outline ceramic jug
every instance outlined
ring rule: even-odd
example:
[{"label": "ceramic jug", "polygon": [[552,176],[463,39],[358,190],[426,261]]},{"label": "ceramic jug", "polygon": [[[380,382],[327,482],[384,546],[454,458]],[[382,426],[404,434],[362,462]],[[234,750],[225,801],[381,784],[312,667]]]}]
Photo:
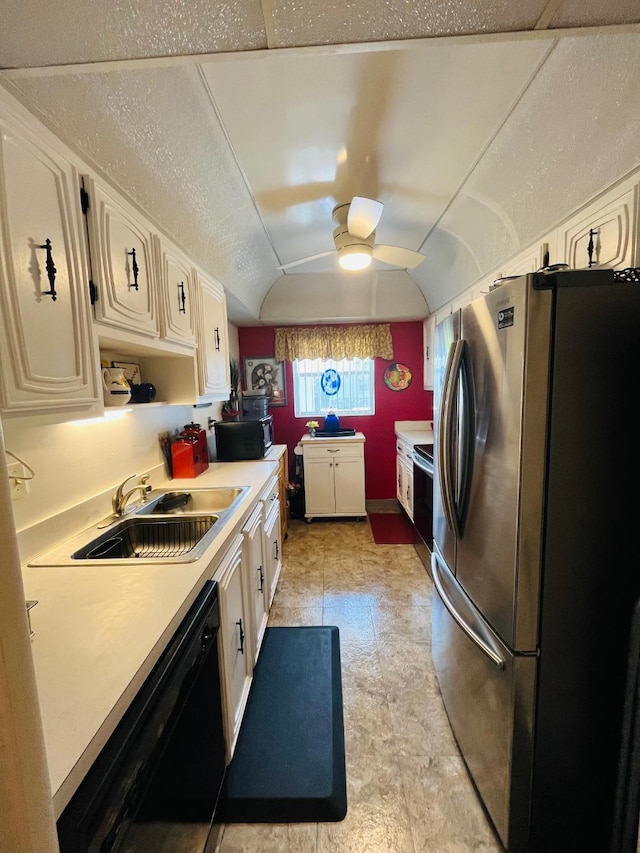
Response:
[{"label": "ceramic jug", "polygon": [[102,376],[104,400],[106,406],[118,406],[125,405],[131,400],[131,389],[122,368],[103,368],[102,372]]},{"label": "ceramic jug", "polygon": [[338,431],[339,427],[339,418],[333,411],[329,411],[324,420],[324,426],[325,430],[334,432]]}]

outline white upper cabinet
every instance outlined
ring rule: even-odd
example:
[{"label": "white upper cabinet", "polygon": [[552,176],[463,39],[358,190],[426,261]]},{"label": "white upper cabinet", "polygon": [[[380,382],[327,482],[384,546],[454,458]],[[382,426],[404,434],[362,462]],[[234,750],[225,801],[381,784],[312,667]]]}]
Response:
[{"label": "white upper cabinet", "polygon": [[568,222],[561,231],[561,236],[564,254],[563,261],[573,268],[600,268],[604,267],[622,269],[635,266],[638,261],[638,186],[628,185],[626,189],[622,188],[601,198]]},{"label": "white upper cabinet", "polygon": [[427,319],[423,321],[423,384],[424,390],[433,390],[434,384],[433,357],[434,353],[433,346],[436,321],[436,314],[431,314]]},{"label": "white upper cabinet", "polygon": [[227,325],[226,299],[222,286],[199,271],[196,271],[197,321],[196,325],[199,392],[201,396],[217,400],[227,400],[230,392],[230,376]]},{"label": "white upper cabinet", "polygon": [[[79,192],[79,177],[74,167],[54,145],[47,142],[48,134],[34,132],[6,107],[0,120],[0,300],[1,409],[5,413],[27,413],[91,407],[99,401],[88,295],[88,273],[83,244]],[[6,106],[0,96],[0,106]]]},{"label": "white upper cabinet", "polygon": [[89,240],[89,254],[93,285],[95,289],[94,305],[95,317],[98,322],[115,328],[128,330],[149,338],[159,338],[159,325],[154,277],[152,231],[143,218],[129,204],[87,176],[83,180]]},{"label": "white upper cabinet", "polygon": [[498,274],[492,277],[497,279],[524,275],[535,272],[548,265],[556,263],[557,251],[557,238],[555,232],[539,243],[535,244],[505,263]]},{"label": "white upper cabinet", "polygon": [[190,261],[179,249],[163,238],[155,238],[155,244],[158,267],[160,331],[162,338],[176,343],[196,346],[196,311],[194,303],[194,272]]}]

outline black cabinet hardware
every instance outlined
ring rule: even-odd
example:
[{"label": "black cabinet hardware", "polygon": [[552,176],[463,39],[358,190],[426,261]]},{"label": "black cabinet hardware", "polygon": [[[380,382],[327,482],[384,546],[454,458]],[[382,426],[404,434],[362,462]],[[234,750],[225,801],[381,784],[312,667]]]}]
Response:
[{"label": "black cabinet hardware", "polygon": [[133,285],[129,284],[129,287],[133,287],[137,292],[139,288],[138,285],[138,275],[139,269],[136,258],[136,251],[134,247],[130,252],[127,252],[127,256],[132,256],[132,263],[131,268],[133,272],[134,281]]},{"label": "black cabinet hardware", "polygon": [[588,257],[589,258],[588,267],[591,268],[597,261],[597,250],[596,253],[596,261],[593,260],[594,249],[598,250],[597,249],[597,243],[594,243],[594,237],[597,237],[599,234],[599,229],[590,229],[589,234],[589,242],[587,247]]},{"label": "black cabinet hardware", "polygon": [[49,291],[43,291],[41,295],[49,295],[55,303],[57,296],[55,288],[55,277],[57,272],[52,255],[51,241],[48,237],[44,244],[38,245],[37,248],[44,249],[46,250],[46,262],[45,264],[50,287]]}]

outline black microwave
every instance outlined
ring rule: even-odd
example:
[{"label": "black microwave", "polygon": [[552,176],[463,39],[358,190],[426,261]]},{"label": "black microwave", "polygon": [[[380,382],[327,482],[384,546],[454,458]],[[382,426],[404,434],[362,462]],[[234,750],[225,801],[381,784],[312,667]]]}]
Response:
[{"label": "black microwave", "polygon": [[267,416],[252,420],[228,421],[217,422],[214,426],[216,446],[216,457],[218,461],[236,461],[258,459],[263,458],[273,443],[273,429],[272,416]]}]

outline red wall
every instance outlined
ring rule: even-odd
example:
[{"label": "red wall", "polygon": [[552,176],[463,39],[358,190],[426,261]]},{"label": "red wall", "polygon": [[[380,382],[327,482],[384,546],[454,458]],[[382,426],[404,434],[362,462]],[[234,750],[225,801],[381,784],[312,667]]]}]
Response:
[{"label": "red wall", "polygon": [[[399,391],[390,390],[383,381],[384,372],[391,362],[380,359],[375,359],[375,416],[340,416],[340,427],[354,427],[365,435],[366,498],[370,500],[390,499],[396,497],[395,464],[395,443],[394,422],[400,420],[432,420],[432,392],[423,390],[422,321],[391,323],[394,356],[393,361],[406,365],[412,371],[412,381],[407,389]],[[288,445],[290,478],[295,473],[293,449],[306,430],[305,423],[308,418],[295,418],[294,413],[292,368],[291,362],[285,362],[287,405],[268,408],[273,417],[275,442]],[[274,356],[274,326],[242,327],[238,328],[240,365],[246,357]]]}]

